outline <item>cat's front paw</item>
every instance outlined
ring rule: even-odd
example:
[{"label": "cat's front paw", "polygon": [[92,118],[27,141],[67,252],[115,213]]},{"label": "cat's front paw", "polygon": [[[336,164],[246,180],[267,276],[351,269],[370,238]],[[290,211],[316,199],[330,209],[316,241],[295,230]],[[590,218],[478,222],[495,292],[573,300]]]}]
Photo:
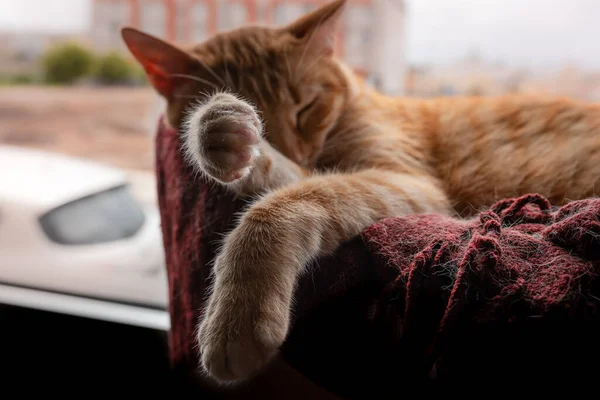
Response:
[{"label": "cat's front paw", "polygon": [[242,178],[249,174],[256,160],[260,155],[258,145],[261,140],[262,124],[255,110],[250,104],[227,93],[219,93],[211,97],[209,101],[196,109],[188,118],[184,135],[185,152],[188,158],[204,172],[221,183],[227,184]]},{"label": "cat's front paw", "polygon": [[[217,260],[216,269],[228,271],[218,275],[206,311],[198,330],[198,342],[201,355],[201,364],[206,373],[219,382],[229,384],[240,382],[255,376],[271,360],[285,340],[289,327],[290,307],[289,296],[283,295],[280,289],[273,286],[278,283],[251,279],[240,279],[244,274],[236,274],[232,269],[252,269],[258,267],[251,265],[223,265],[227,257]],[[252,261],[245,259],[246,264]]]}]

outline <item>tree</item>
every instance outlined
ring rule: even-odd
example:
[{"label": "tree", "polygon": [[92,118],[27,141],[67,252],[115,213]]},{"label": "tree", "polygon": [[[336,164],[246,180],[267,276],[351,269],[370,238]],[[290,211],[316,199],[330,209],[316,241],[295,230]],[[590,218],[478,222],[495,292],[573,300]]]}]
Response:
[{"label": "tree", "polygon": [[107,84],[121,84],[133,81],[136,77],[136,71],[134,65],[120,53],[115,52],[111,52],[99,58],[96,66],[95,77],[100,83]]},{"label": "tree", "polygon": [[46,53],[43,58],[43,65],[45,80],[51,83],[66,84],[70,84],[87,75],[92,69],[94,62],[94,56],[87,48],[77,43],[69,42],[52,47]]}]

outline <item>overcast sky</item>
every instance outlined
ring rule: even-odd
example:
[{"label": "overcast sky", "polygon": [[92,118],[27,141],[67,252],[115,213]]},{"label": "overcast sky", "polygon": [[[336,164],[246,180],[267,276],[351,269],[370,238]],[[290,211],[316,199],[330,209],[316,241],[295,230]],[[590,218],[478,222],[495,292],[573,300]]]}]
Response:
[{"label": "overcast sky", "polygon": [[[447,63],[459,59],[472,49],[477,49],[487,59],[501,61],[511,65],[554,68],[569,62],[581,67],[600,70],[600,0],[406,0],[408,14],[407,23],[407,55],[410,63]],[[90,18],[90,0],[0,0],[0,29],[16,29],[70,31],[84,30],[88,27]]]}]

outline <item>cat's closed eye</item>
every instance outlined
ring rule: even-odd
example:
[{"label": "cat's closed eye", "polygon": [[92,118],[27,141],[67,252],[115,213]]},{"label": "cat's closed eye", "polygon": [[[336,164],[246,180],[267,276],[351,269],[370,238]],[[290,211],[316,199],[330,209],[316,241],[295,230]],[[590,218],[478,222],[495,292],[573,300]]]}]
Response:
[{"label": "cat's closed eye", "polygon": [[314,107],[316,104],[318,100],[318,96],[315,96],[314,98],[303,107],[301,108],[297,114],[296,121],[297,126],[296,127],[299,133],[302,133],[302,127],[306,122],[306,120],[309,116],[311,111]]}]

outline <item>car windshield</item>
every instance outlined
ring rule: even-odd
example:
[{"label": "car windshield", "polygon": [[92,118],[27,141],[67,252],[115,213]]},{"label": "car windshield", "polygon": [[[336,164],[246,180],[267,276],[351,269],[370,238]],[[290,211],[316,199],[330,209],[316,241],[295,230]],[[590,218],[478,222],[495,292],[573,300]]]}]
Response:
[{"label": "car windshield", "polygon": [[129,191],[127,186],[120,186],[70,202],[52,210],[41,217],[40,222],[45,234],[54,242],[66,245],[85,245],[109,242],[130,238],[140,229],[144,222],[145,215]]}]

